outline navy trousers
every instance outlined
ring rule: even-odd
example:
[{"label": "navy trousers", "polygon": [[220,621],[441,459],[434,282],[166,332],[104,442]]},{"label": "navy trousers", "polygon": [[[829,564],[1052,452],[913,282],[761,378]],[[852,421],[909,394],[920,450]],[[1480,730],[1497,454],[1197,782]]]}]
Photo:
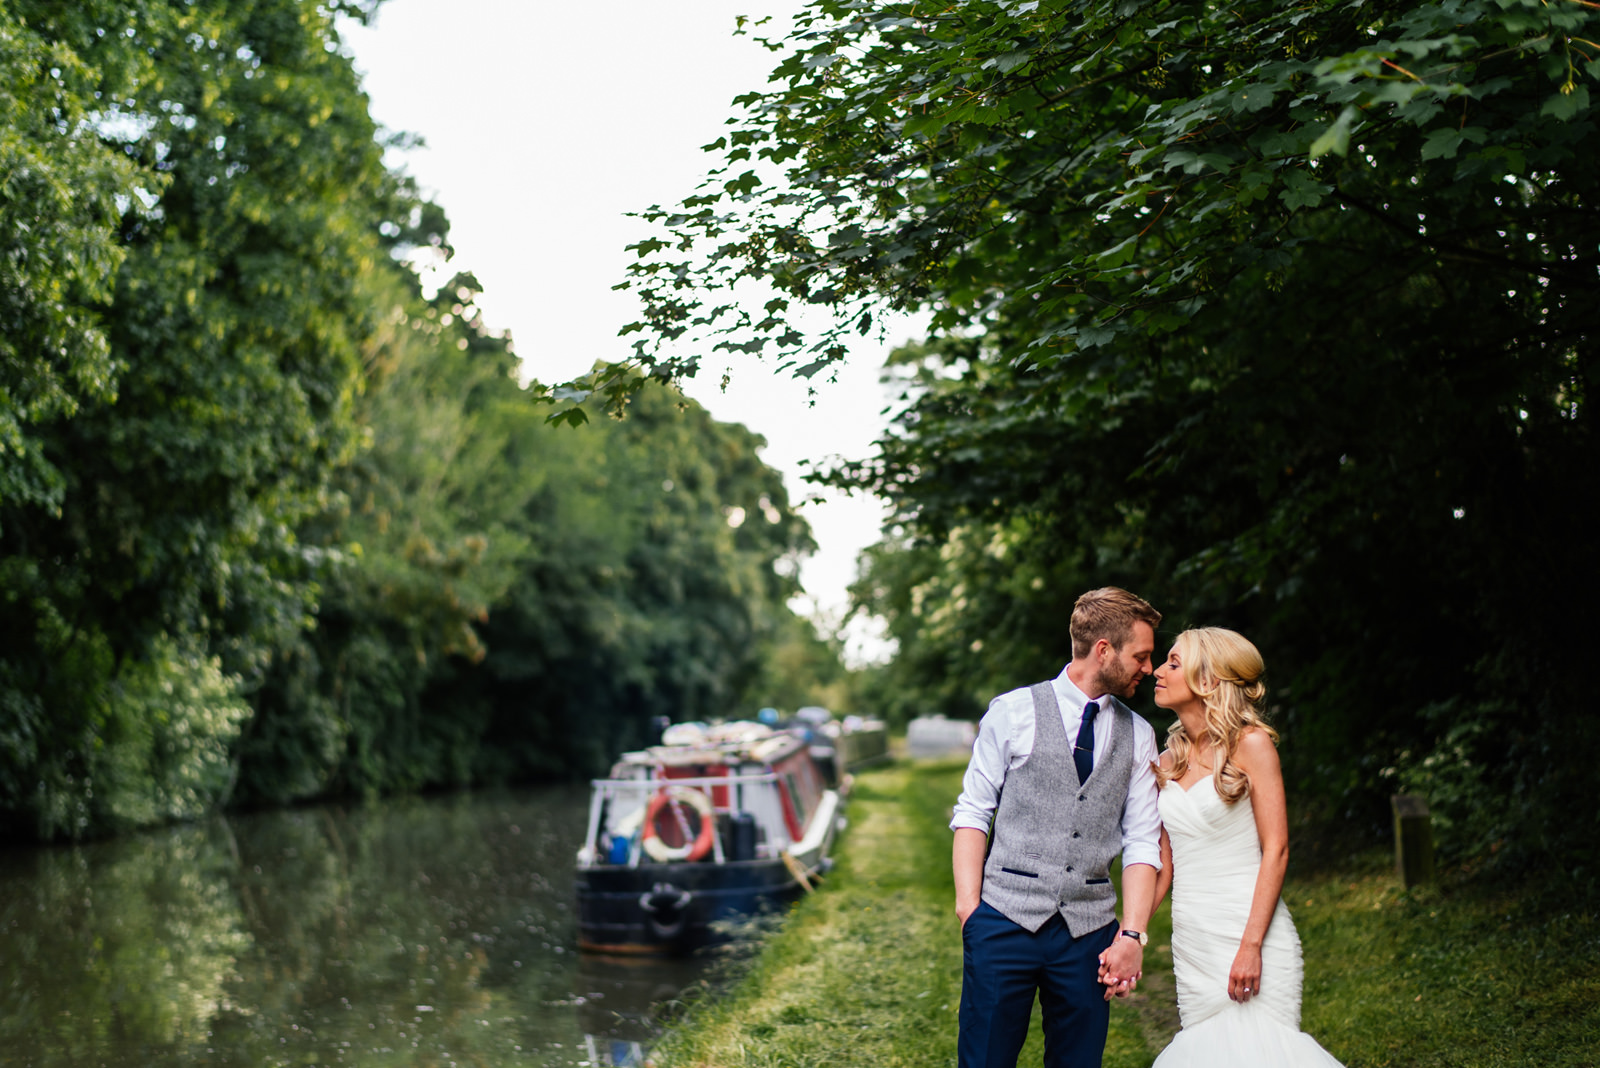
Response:
[{"label": "navy trousers", "polygon": [[1042,1006],[1044,1041],[1044,1068],[1101,1068],[1109,1023],[1109,1006],[1098,978],[1099,956],[1116,938],[1116,922],[1076,939],[1056,913],[1034,934],[1027,931],[984,902],[968,918],[963,927],[964,968],[959,1017],[958,1068],[1014,1068],[1027,1035],[1036,991]]}]

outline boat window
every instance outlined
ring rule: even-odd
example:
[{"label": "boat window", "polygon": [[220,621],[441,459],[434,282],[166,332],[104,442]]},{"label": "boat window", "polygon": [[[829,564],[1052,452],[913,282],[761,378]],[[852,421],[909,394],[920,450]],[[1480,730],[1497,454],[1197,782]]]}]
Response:
[{"label": "boat window", "polygon": [[812,807],[811,800],[807,793],[802,791],[794,772],[786,772],[784,776],[789,797],[792,803],[802,831],[808,821]]}]

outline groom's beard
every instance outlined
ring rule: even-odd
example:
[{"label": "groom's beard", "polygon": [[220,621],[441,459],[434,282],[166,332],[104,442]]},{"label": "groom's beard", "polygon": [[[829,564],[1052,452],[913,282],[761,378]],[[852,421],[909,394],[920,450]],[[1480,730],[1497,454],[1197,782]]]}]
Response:
[{"label": "groom's beard", "polygon": [[1143,678],[1142,673],[1135,669],[1130,671],[1123,668],[1119,661],[1101,668],[1099,672],[1099,684],[1104,692],[1122,698],[1132,697],[1136,691],[1138,684]]}]

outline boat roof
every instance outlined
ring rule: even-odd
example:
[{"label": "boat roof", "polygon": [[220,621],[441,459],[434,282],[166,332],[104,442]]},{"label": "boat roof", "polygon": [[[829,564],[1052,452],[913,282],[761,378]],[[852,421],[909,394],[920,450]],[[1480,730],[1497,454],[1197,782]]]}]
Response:
[{"label": "boat roof", "polygon": [[722,766],[747,762],[768,763],[781,759],[804,745],[802,739],[786,732],[775,731],[763,724],[745,721],[721,724],[676,724],[666,732],[662,744],[622,754],[613,772],[614,776],[631,767],[648,766],[684,767],[701,766]]}]

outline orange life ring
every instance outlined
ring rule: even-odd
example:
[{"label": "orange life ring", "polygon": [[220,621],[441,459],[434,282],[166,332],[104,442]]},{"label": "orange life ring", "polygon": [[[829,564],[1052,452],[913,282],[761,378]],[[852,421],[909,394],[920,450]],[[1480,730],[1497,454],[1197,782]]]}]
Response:
[{"label": "orange life ring", "polygon": [[[711,800],[701,790],[680,786],[666,786],[652,796],[646,810],[641,844],[644,851],[657,862],[698,861],[711,853],[714,841],[715,825]],[[699,814],[699,829],[694,839],[677,846],[669,846],[662,840],[658,826],[660,818],[676,804],[686,804]],[[678,808],[672,808],[669,818],[675,822],[671,825],[687,838],[687,827]]]}]

